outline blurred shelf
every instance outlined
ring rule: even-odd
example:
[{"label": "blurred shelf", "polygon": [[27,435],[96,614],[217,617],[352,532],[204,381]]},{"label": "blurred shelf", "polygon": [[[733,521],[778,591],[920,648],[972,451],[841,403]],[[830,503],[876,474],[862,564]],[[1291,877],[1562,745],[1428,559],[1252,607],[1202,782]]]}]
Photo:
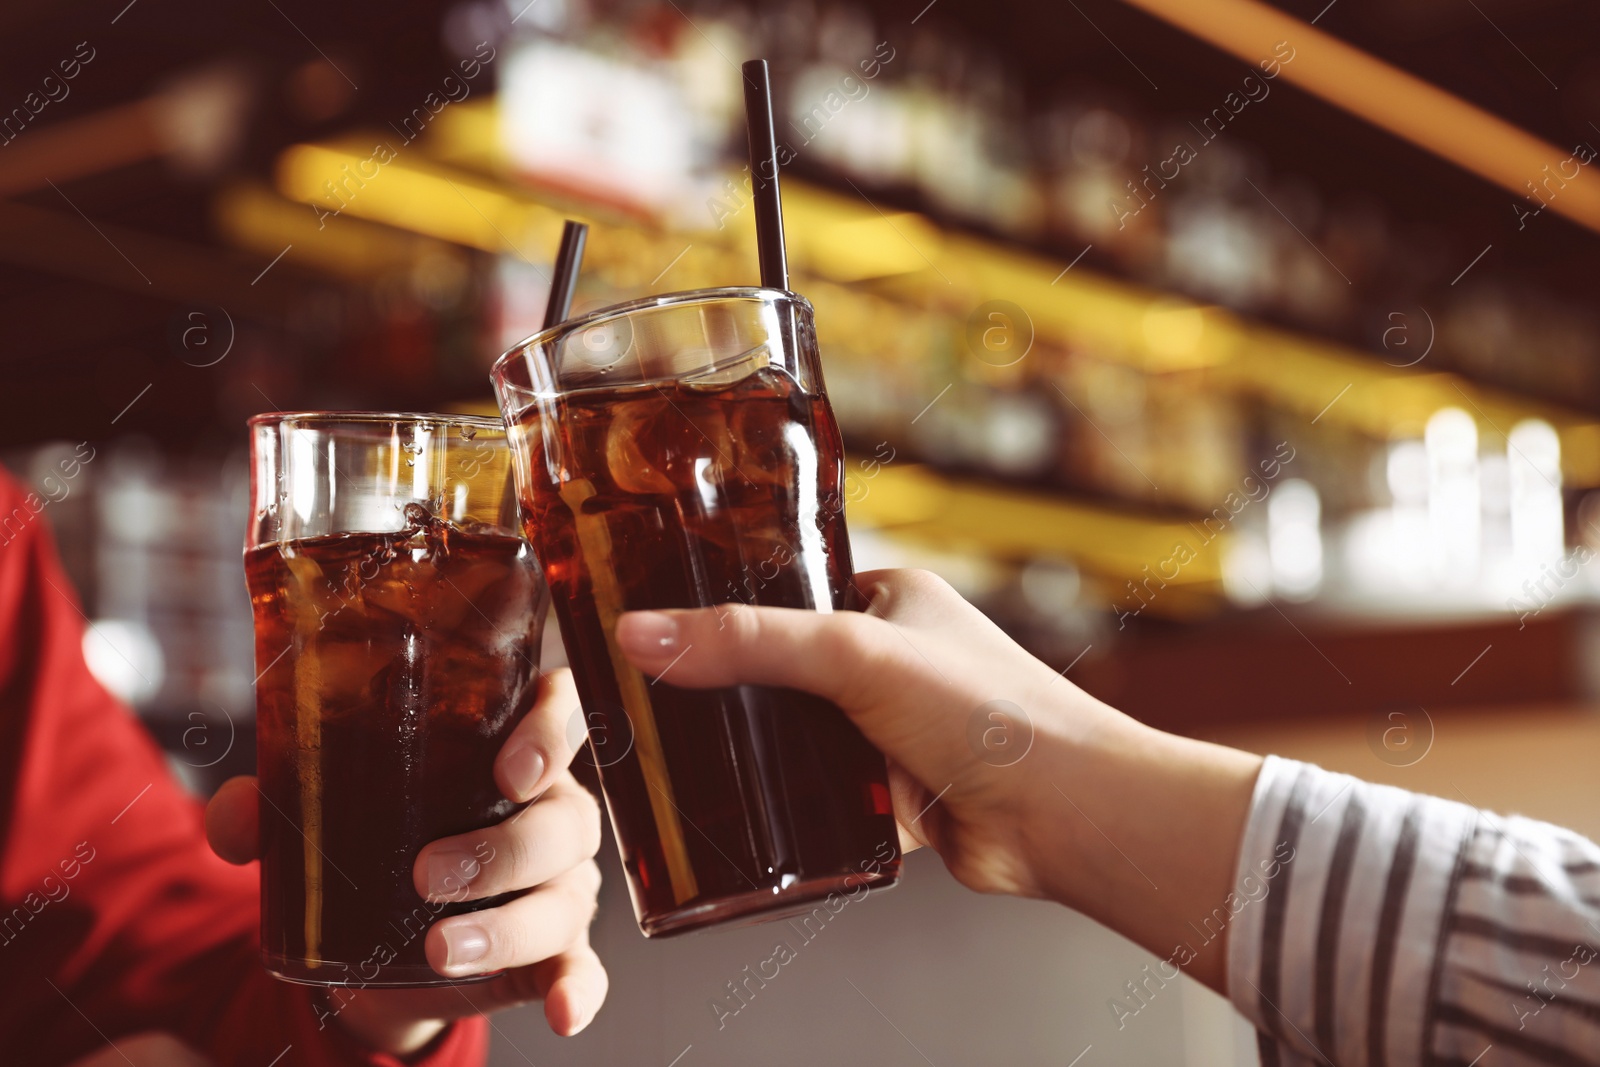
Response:
[{"label": "blurred shelf", "polygon": [[[1163,382],[1180,403],[1200,391],[1276,413],[1273,425],[1374,443],[1421,437],[1428,419],[1445,406],[1472,412],[1482,435],[1496,441],[1523,419],[1543,419],[1560,435],[1565,488],[1600,487],[1600,421],[1589,414],[1480,385],[1456,374],[1388,365],[1376,355],[1289,331],[950,228],[912,212],[884,211],[871,203],[791,179],[785,183],[785,216],[794,286],[816,304],[823,351],[889,369],[887,380],[926,384],[934,374],[1002,390],[1055,389],[1074,409],[1063,353],[1080,353]],[[292,242],[302,262],[344,277],[369,278],[471,250],[539,265],[552,257],[564,217],[579,217],[592,227],[578,309],[655,292],[737,282],[757,276],[754,230],[737,210],[721,228],[673,229],[666,220],[560,188],[542,188],[513,175],[497,145],[495,104],[457,104],[441,114],[422,139],[393,152],[384,132],[289,147],[278,157],[273,188],[243,184],[224,189],[213,203],[217,225],[230,241],[270,257]],[[884,466],[850,510],[853,523],[938,547],[1021,564],[1033,558],[1069,558],[1084,570],[1086,602],[1125,603],[1156,561],[1167,560],[1177,544],[1202,546],[1165,585],[1152,615],[1181,618],[1224,610],[1222,561],[1232,533],[1195,537],[1212,490],[1176,492],[1159,469],[1151,468],[1167,491],[1154,495],[1133,484],[1126,507],[1085,499],[1070,489],[1025,490],[936,472],[910,455]],[[978,311],[991,300],[1013,305],[1042,354],[997,365],[966,340]],[[1202,457],[1179,447],[1172,461],[1195,465]]]},{"label": "blurred shelf", "polygon": [[[1176,542],[1191,544],[1200,539],[1189,522],[1159,518],[1040,492],[1030,492],[951,478],[917,464],[882,465],[872,477],[848,484],[856,489],[846,511],[852,525],[874,529],[951,549],[970,549],[1000,560],[1022,562],[1039,557],[1069,557],[1085,569],[1108,579],[1137,575],[1153,561],[1169,557]],[[1203,544],[1166,585],[1193,594],[1219,599],[1222,589],[1221,559],[1229,538],[1227,532]]]},{"label": "blurred shelf", "polygon": [[[1551,423],[1561,436],[1565,484],[1582,489],[1600,485],[1600,421],[1586,413],[1481,385],[1456,374],[1390,366],[1372,354],[1253,322],[1218,307],[1202,305],[944,227],[916,213],[891,211],[792,179],[785,183],[786,234],[797,285],[819,306],[819,330],[826,336],[830,320],[857,323],[882,315],[886,298],[910,318],[940,314],[963,322],[984,302],[1002,299],[1022,309],[1039,339],[1156,373],[1209,370],[1208,383],[1312,421],[1381,440],[1420,436],[1428,417],[1445,405],[1474,411],[1482,432],[1500,437],[1518,421],[1534,417]],[[642,292],[666,276],[731,280],[755,275],[753,226],[737,224],[682,233],[609,203],[579,200],[572,190],[540,190],[511,175],[497,140],[495,103],[461,103],[442,113],[415,150],[408,146],[380,165],[373,158],[386,133],[292,146],[280,156],[276,181],[283,199],[319,206],[292,220],[260,190],[232,189],[218,198],[216,215],[226,236],[259,252],[275,253],[297,233],[306,251],[337,271],[374,267],[427,249],[345,223],[347,215],[443,243],[540,262],[556,246],[563,216],[576,215],[593,226],[587,264],[618,289]],[[1022,374],[1020,362],[1008,368],[978,367],[992,381]],[[336,201],[343,204],[337,219],[322,216]],[[332,178],[349,194],[332,199]],[[363,182],[350,174],[378,174]]]}]

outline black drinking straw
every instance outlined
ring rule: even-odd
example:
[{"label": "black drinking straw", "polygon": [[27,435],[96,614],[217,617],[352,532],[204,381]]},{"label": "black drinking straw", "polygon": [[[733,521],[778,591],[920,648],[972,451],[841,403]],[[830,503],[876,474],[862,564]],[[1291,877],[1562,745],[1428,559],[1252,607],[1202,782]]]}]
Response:
[{"label": "black drinking straw", "polygon": [[746,61],[742,66],[754,203],[756,221],[761,283],[763,287],[784,290],[789,288],[778,177],[778,164],[768,64],[764,59]]},{"label": "black drinking straw", "polygon": [[584,252],[587,232],[587,225],[570,219],[565,221],[561,240],[553,271],[553,277],[542,328],[547,330],[557,325],[569,317],[574,291]]}]

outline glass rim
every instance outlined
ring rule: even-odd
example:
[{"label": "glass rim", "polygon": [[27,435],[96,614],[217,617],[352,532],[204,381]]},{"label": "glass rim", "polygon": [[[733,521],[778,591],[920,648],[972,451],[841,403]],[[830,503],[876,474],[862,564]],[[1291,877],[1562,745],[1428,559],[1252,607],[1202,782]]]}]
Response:
[{"label": "glass rim", "polygon": [[725,300],[790,299],[811,311],[812,306],[807,298],[793,291],[759,286],[731,286],[679,291],[639,298],[599,308],[530,335],[515,343],[496,359],[490,369],[491,377],[498,381],[506,377],[505,370],[518,355],[555,337],[589,327],[601,321],[657,307],[682,306]]},{"label": "glass rim", "polygon": [[412,424],[433,423],[450,426],[467,426],[481,430],[505,430],[504,421],[498,417],[457,414],[406,412],[334,411],[288,411],[259,413],[248,418],[247,425],[251,428],[276,423],[336,424],[341,423],[363,424],[406,423]]}]

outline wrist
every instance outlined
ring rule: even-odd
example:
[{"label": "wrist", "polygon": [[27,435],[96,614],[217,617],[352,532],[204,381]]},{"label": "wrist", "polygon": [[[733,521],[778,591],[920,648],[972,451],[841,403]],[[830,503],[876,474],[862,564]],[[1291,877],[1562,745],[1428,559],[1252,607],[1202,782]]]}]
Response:
[{"label": "wrist", "polygon": [[1128,804],[1137,791],[1140,769],[1135,755],[1147,747],[1152,729],[1095,701],[1094,708],[1070,707],[1046,722],[1035,742],[1039,760],[1029,776],[1021,823],[1028,873],[1035,890],[1028,895],[1050,900],[1098,918],[1101,899],[1113,893],[1122,879],[1110,865],[1112,859],[1126,867],[1127,861],[1118,857],[1115,835],[1107,836],[1108,823],[1120,824],[1126,816],[1117,809]]},{"label": "wrist", "polygon": [[[1260,757],[1155,730],[1094,701],[1092,709],[1077,703],[1039,738],[1041,760],[1034,773],[1024,822],[1036,895],[1072,907],[1163,957],[1192,934],[1189,927],[1222,903],[1231,889]],[[1219,939],[1185,969],[1220,991],[1225,970],[1225,939]]]}]

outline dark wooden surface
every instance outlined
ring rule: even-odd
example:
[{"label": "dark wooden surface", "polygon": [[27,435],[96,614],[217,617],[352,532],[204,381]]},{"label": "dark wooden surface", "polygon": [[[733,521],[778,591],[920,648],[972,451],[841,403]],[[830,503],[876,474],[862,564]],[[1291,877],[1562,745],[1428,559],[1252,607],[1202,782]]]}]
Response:
[{"label": "dark wooden surface", "polygon": [[1486,707],[1579,700],[1583,697],[1579,614],[1546,612],[1519,629],[1515,616],[1505,621],[1345,623],[1290,612],[1287,618],[1271,608],[1199,627],[1149,629],[1094,651],[1068,677],[1097,697],[1157,727],[1196,734],[1220,724],[1310,719],[1366,713],[1388,708]]}]

